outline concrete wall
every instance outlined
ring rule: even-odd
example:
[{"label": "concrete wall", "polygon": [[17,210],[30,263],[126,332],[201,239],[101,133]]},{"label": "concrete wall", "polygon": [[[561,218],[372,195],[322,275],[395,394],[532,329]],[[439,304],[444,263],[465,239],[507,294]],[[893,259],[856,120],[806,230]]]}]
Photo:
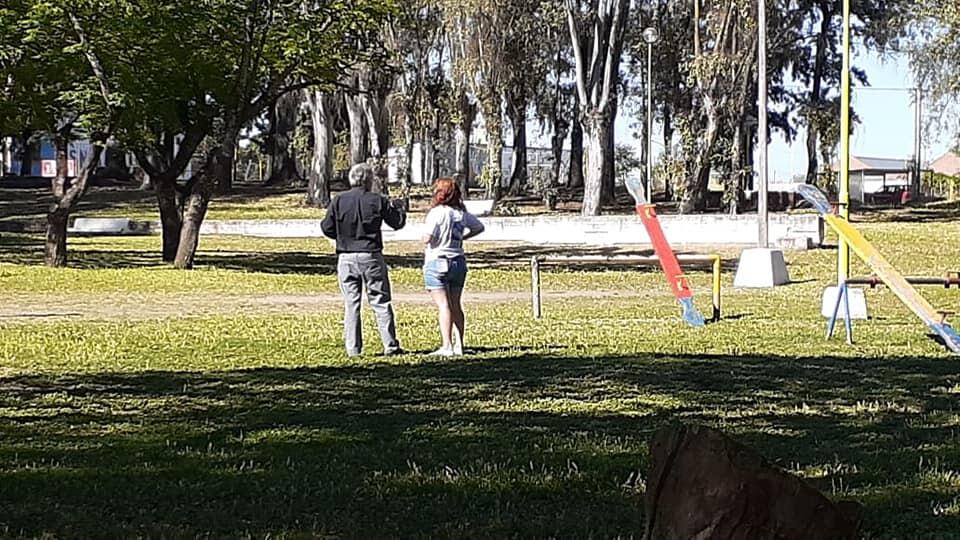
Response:
[{"label": "concrete wall", "polygon": [[[589,218],[574,216],[496,217],[482,218],[487,230],[478,240],[490,241],[527,242],[541,244],[584,244],[589,245],[648,244],[650,239],[637,216],[625,216],[604,216]],[[672,245],[737,245],[752,246],[758,242],[757,219],[754,215],[736,216],[709,214],[685,216],[671,215],[659,216],[665,234]],[[286,220],[216,221],[208,220],[203,223],[201,235],[238,235],[272,237],[321,237],[320,220]],[[815,214],[771,214],[769,238],[776,246],[791,249],[805,249],[823,244],[824,231],[822,220]],[[417,241],[423,233],[422,218],[410,219],[405,229],[395,232],[384,226],[384,241]]]}]

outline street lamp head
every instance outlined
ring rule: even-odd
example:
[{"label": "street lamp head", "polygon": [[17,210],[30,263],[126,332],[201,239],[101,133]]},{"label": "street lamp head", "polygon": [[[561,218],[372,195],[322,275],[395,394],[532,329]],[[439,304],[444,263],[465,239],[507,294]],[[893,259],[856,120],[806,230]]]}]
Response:
[{"label": "street lamp head", "polygon": [[649,44],[655,43],[659,41],[660,37],[659,33],[657,29],[652,27],[648,27],[643,31],[642,36],[645,42]]}]

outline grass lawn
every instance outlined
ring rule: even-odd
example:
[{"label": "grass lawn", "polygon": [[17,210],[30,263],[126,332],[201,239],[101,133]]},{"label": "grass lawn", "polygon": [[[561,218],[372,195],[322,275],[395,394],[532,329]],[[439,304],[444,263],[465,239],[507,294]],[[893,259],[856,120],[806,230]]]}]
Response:
[{"label": "grass lawn", "polygon": [[[960,366],[884,288],[866,291],[873,320],[854,324],[856,345],[824,340],[819,295],[836,271],[834,251],[788,252],[792,285],[768,291],[736,291],[725,273],[724,320],[699,331],[683,326],[657,272],[598,269],[553,269],[544,274],[544,320],[530,319],[528,258],[544,247],[473,244],[467,296],[468,340],[475,350],[465,358],[436,359],[414,353],[390,359],[379,357],[371,314],[365,310],[367,353],[358,360],[344,357],[331,249],[326,241],[203,238],[196,272],[176,272],[158,264],[159,238],[72,238],[72,268],[54,271],[36,266],[42,251],[39,237],[3,234],[0,245],[0,537],[345,537],[629,537],[642,531],[648,437],[658,428],[676,421],[704,423],[724,430],[833,497],[856,499],[865,505],[867,538],[954,538],[960,532]],[[960,267],[960,224],[944,215],[919,223],[877,215],[861,228],[906,275],[936,275]],[[426,351],[438,345],[433,310],[421,299],[416,245],[392,245],[390,250],[401,340],[409,351]],[[959,291],[930,287],[922,292],[939,308],[960,308]],[[701,308],[708,310],[709,274],[690,272]]]},{"label": "grass lawn", "polygon": [[[304,205],[304,190],[295,188],[273,188],[256,185],[238,184],[230,195],[214,196],[210,204],[206,219],[217,220],[322,219],[325,210]],[[124,187],[92,187],[80,202],[71,217],[117,217],[138,220],[159,220],[156,198],[153,192]],[[0,221],[30,221],[43,220],[52,198],[48,189],[17,189],[3,188],[0,182]],[[544,213],[543,206],[530,198],[506,202],[500,210],[505,215]],[[418,188],[411,199],[411,214],[422,214],[428,210],[429,194],[425,188]],[[565,203],[559,211],[573,212],[573,206]],[[631,211],[632,206],[626,205],[624,211]]]}]

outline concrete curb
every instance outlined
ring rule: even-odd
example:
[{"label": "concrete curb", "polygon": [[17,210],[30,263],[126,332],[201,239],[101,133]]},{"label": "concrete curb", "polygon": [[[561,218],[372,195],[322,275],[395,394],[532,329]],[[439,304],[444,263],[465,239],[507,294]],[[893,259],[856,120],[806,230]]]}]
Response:
[{"label": "concrete curb", "polygon": [[[544,245],[598,245],[647,244],[650,240],[641,222],[633,215],[590,217],[568,216],[484,217],[485,233],[477,239],[486,242],[523,242]],[[756,246],[758,236],[756,216],[751,215],[704,214],[700,215],[659,215],[664,232],[673,246],[700,245]],[[319,219],[299,219],[295,220],[206,220],[201,227],[201,235],[228,235],[273,238],[323,238]],[[780,249],[808,249],[822,245],[824,238],[824,225],[818,214],[770,214],[770,242]],[[72,234],[104,235],[111,234],[153,235],[161,233],[160,221],[132,220],[113,218],[78,218],[90,230],[71,229]],[[406,228],[396,232],[384,226],[385,242],[418,241],[423,232],[423,217],[409,219]],[[7,221],[3,228],[10,232],[32,232]],[[114,231],[104,230],[106,224],[118,229]]]},{"label": "concrete curb", "polygon": [[[644,244],[651,242],[642,224],[634,215],[586,217],[572,216],[491,217],[482,218],[487,230],[478,239],[487,242],[524,242],[547,245],[566,244],[597,245]],[[664,231],[672,245],[732,245],[755,246],[758,238],[757,221],[755,216],[706,215],[664,215],[659,217]],[[205,221],[200,232],[204,235],[232,235],[283,238],[323,238],[319,220],[290,220],[216,221]],[[812,214],[775,214],[770,216],[770,239],[775,246],[787,249],[807,249],[822,245],[824,236],[823,222],[819,215]],[[418,241],[423,232],[422,218],[410,219],[406,227],[398,232],[384,226],[383,233],[385,242]]]}]

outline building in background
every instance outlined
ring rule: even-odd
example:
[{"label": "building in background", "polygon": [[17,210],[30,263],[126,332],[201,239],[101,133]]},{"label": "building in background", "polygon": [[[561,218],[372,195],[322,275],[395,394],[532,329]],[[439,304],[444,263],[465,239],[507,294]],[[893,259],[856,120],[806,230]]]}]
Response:
[{"label": "building in background", "polygon": [[960,177],[960,153],[952,151],[949,151],[929,165],[929,170],[935,173],[955,177]]},{"label": "building in background", "polygon": [[[905,191],[909,191],[911,184],[911,176],[915,170],[915,161],[911,159],[879,158],[856,156],[850,156],[850,200],[865,204],[871,204],[883,202],[890,198],[896,198],[895,202],[900,202],[899,193]],[[833,167],[834,172],[838,172],[839,168],[836,162]]]}]

